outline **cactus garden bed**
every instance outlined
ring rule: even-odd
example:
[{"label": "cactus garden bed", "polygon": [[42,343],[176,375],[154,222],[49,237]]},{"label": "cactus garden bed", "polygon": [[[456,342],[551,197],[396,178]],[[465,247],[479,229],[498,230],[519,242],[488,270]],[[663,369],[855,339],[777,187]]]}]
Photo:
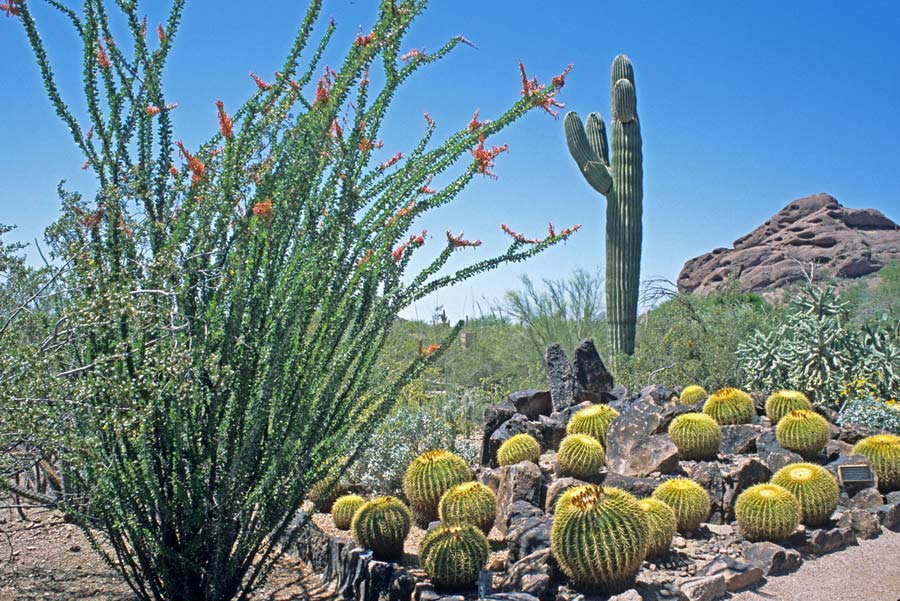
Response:
[{"label": "cactus garden bed", "polygon": [[[376,558],[324,513],[312,515],[311,526],[298,543],[299,556],[344,598],[412,600],[498,596],[526,599],[574,599],[587,592],[599,599],[713,599],[759,585],[767,577],[792,572],[804,562],[879,536],[885,529],[900,530],[900,492],[894,480],[898,464],[896,440],[857,428],[836,426],[834,412],[812,407],[801,395],[725,390],[710,393],[650,386],[634,394],[616,386],[590,342],[579,348],[573,365],[557,347],[548,351],[549,391],[519,391],[486,411],[480,466],[468,475],[441,454],[416,460],[433,466],[431,475],[415,462],[406,476],[411,523],[401,556]],[[443,534],[466,516],[438,520],[411,486],[428,487],[417,479],[435,475],[450,488],[460,480],[478,483],[461,485],[463,490],[490,490],[496,500],[495,518],[486,538],[472,525],[466,533]],[[452,569],[436,560],[422,560],[425,539],[486,540],[488,553],[478,559],[480,573],[464,563]],[[880,478],[873,484],[839,485],[838,468],[842,465],[866,465]],[[461,561],[448,551],[439,561]],[[469,510],[474,521],[480,511]]]}]

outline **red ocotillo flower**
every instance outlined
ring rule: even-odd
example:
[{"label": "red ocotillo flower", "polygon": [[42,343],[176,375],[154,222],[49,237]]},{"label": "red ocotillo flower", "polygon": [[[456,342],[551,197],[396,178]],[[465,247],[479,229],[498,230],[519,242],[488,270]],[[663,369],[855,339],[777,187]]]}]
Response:
[{"label": "red ocotillo flower", "polygon": [[542,241],[537,238],[530,239],[522,234],[515,231],[510,228],[505,224],[501,224],[501,229],[515,240],[520,243],[527,244],[538,244]]},{"label": "red ocotillo flower", "polygon": [[425,235],[427,234],[427,230],[423,230],[419,235],[411,235],[409,239],[401,244],[392,252],[391,256],[394,263],[399,263],[404,257],[406,250],[409,246],[420,247],[425,244]]},{"label": "red ocotillo flower", "polygon": [[441,345],[436,344],[432,344],[427,347],[420,349],[420,354],[424,356],[430,356],[435,352],[441,349]]},{"label": "red ocotillo flower", "polygon": [[369,249],[363,257],[361,257],[357,263],[357,268],[363,267],[372,257],[374,253],[374,249]]},{"label": "red ocotillo flower", "polygon": [[5,12],[7,17],[12,17],[20,15],[20,9],[15,5],[21,4],[21,0],[6,0],[8,1],[0,5],[0,11]]},{"label": "red ocotillo flower", "polygon": [[196,157],[189,153],[182,142],[178,141],[176,144],[187,162],[188,168],[191,172],[192,176],[192,182],[196,183],[203,180],[206,174],[206,165]]},{"label": "red ocotillo flower", "polygon": [[416,57],[421,56],[425,53],[418,49],[413,48],[406,53],[400,56],[400,59],[404,61],[408,61]]},{"label": "red ocotillo flower", "polygon": [[479,145],[471,151],[478,165],[478,170],[484,175],[497,180],[497,176],[490,169],[494,164],[494,158],[503,152],[508,151],[508,143],[501,146],[494,146],[489,150],[484,148],[485,135],[481,135],[479,139]]},{"label": "red ocotillo flower", "polygon": [[101,42],[98,40],[97,45],[96,57],[99,65],[102,69],[107,69],[111,67],[111,63],[109,58]]},{"label": "red ocotillo flower", "polygon": [[365,137],[362,137],[358,145],[359,150],[366,152],[375,149],[383,147],[383,141],[379,140],[377,142],[373,143]]},{"label": "red ocotillo flower", "polygon": [[145,110],[146,114],[152,118],[159,114],[162,110],[158,107],[153,105],[148,105]]},{"label": "red ocotillo flower", "polygon": [[435,122],[428,112],[424,112],[423,114],[427,124],[430,128],[435,126]]},{"label": "red ocotillo flower", "polygon": [[330,93],[332,86],[332,77],[333,73],[327,65],[323,75],[318,81],[317,86],[315,99],[313,104],[314,106],[322,102],[327,103],[330,99]]},{"label": "red ocotillo flower", "polygon": [[428,176],[426,182],[419,188],[419,192],[423,194],[434,194],[438,191],[436,189],[429,187],[432,180],[434,176]]},{"label": "red ocotillo flower", "polygon": [[164,43],[166,39],[166,34],[164,29],[162,25],[160,23],[157,27],[157,34],[160,45]]},{"label": "red ocotillo flower", "polygon": [[337,118],[335,118],[332,123],[329,129],[329,136],[334,139],[342,138],[343,132],[340,124]]},{"label": "red ocotillo flower", "polygon": [[476,109],[473,114],[471,121],[468,124],[468,129],[471,133],[483,126],[485,124],[478,120],[480,109]]},{"label": "red ocotillo flower", "polygon": [[375,32],[373,31],[366,35],[363,35],[361,29],[356,38],[356,44],[363,47],[367,46],[372,43],[375,39]]},{"label": "red ocotillo flower", "polygon": [[470,241],[463,238],[463,232],[456,236],[453,236],[452,231],[448,230],[446,234],[449,243],[453,245],[454,248],[477,247],[481,245],[481,240]]},{"label": "red ocotillo flower", "polygon": [[265,221],[271,221],[273,214],[273,208],[271,200],[267,198],[266,200],[258,202],[252,207],[252,213]]},{"label": "red ocotillo flower", "polygon": [[225,138],[228,139],[232,138],[234,134],[232,121],[228,114],[224,111],[224,104],[222,100],[217,100],[216,103],[218,114],[219,127],[221,135]]},{"label": "red ocotillo flower", "polygon": [[384,170],[394,165],[398,162],[403,158],[402,152],[398,152],[386,161],[379,164],[378,167],[380,170]]},{"label": "red ocotillo flower", "polygon": [[564,108],[565,105],[557,101],[555,97],[559,90],[565,84],[565,77],[571,68],[571,65],[565,69],[563,73],[553,78],[553,82],[556,87],[553,91],[548,92],[544,92],[545,86],[539,83],[535,77],[529,80],[526,74],[524,65],[520,60],[519,65],[523,86],[521,91],[522,95],[532,101],[535,105],[540,107],[554,117],[558,117],[558,112],[553,107]]},{"label": "red ocotillo flower", "polygon": [[264,81],[258,76],[254,72],[250,72],[250,76],[255,82],[259,89],[264,90],[268,90],[272,88],[272,84]]},{"label": "red ocotillo flower", "polygon": [[417,205],[416,201],[412,199],[412,201],[398,211],[398,213],[390,218],[387,222],[388,226],[392,225],[400,218],[407,216]]},{"label": "red ocotillo flower", "polygon": [[174,164],[170,164],[169,171],[170,175],[174,177],[178,177],[180,173],[176,166]]}]

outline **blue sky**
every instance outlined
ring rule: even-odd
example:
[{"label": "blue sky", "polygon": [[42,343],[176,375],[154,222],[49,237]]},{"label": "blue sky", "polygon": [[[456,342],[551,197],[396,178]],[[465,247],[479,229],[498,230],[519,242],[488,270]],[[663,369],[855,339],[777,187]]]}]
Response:
[{"label": "blue sky", "polygon": [[[409,35],[407,46],[434,50],[452,35],[463,34],[479,48],[461,47],[448,58],[420,72],[397,97],[382,136],[387,151],[408,149],[420,131],[424,110],[438,121],[438,135],[447,135],[469,120],[475,107],[488,119],[516,100],[519,93],[518,59],[544,82],[571,63],[575,64],[560,99],[583,116],[594,109],[609,117],[609,64],[616,53],[627,53],[634,61],[645,156],[643,275],[676,278],[684,260],[731,242],[755,227],[796,197],[827,191],[847,206],[875,208],[900,221],[900,2],[872,1],[857,5],[829,1],[683,2],[570,2],[435,0]],[[520,276],[558,277],[578,268],[597,270],[604,261],[604,200],[583,181],[565,147],[561,121],[535,111],[496,138],[511,149],[496,162],[497,181],[479,179],[450,206],[423,219],[435,242],[429,246],[436,253],[448,228],[485,241],[481,248],[456,258],[459,265],[505,249],[501,221],[526,234],[542,235],[549,220],[561,228],[579,222],[583,229],[570,241],[527,263],[508,266],[422,301],[406,315],[427,318],[439,303],[453,319],[473,314],[473,303],[517,286]],[[175,115],[176,134],[192,147],[216,128],[214,100],[221,98],[232,108],[254,90],[248,71],[269,75],[279,66],[305,9],[304,2],[276,0],[260,3],[195,1],[189,3],[168,71],[169,98],[180,103]],[[79,167],[83,162],[46,99],[21,28],[11,19],[0,18],[0,105],[5,116],[0,122],[0,222],[19,225],[13,237],[29,242],[53,220],[58,209],[57,182],[65,178],[72,189],[90,191],[93,183]],[[57,59],[63,93],[76,104],[81,79],[70,34],[59,17],[40,9],[49,50]],[[375,0],[335,0],[325,5],[339,26],[332,62],[363,27],[366,32],[374,19]],[[160,19],[159,2],[148,2],[151,24]]]}]

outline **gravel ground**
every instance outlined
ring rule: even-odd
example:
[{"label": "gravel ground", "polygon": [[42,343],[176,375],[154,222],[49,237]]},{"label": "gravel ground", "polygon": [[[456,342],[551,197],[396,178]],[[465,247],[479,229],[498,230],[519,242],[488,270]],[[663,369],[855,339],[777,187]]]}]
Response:
[{"label": "gravel ground", "polygon": [[769,578],[762,586],[753,591],[747,591],[731,596],[733,601],[900,601],[900,533],[885,531],[878,539],[861,541],[860,545],[810,561],[805,561],[797,571],[787,575]]}]

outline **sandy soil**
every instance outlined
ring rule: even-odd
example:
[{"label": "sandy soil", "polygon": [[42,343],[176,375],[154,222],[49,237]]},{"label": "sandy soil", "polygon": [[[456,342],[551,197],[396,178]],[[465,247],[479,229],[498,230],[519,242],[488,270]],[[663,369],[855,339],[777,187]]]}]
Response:
[{"label": "sandy soil", "polygon": [[[25,513],[28,519],[24,520],[13,510],[0,511],[0,601],[68,601],[79,600],[102,601],[133,601],[135,597],[116,571],[106,564],[91,548],[82,531],[73,525],[64,522],[61,513],[46,509],[28,509]],[[254,601],[314,601],[331,598],[331,592],[322,588],[319,579],[303,563],[286,558],[275,570],[264,588],[253,597]]]},{"label": "sandy soil", "polygon": [[764,584],[755,590],[742,592],[732,596],[733,601],[900,601],[900,533],[885,530],[879,538],[867,541],[861,541],[859,546],[803,563],[799,570],[787,575],[768,578]]}]

